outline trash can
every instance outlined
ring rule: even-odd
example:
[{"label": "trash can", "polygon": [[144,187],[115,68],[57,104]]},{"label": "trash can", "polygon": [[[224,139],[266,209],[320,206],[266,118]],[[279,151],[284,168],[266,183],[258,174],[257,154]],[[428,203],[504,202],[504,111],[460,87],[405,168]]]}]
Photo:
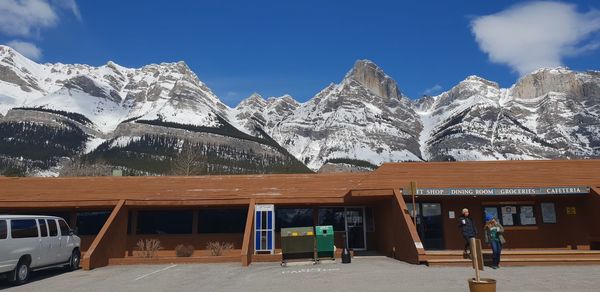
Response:
[{"label": "trash can", "polygon": [[477,282],[475,278],[472,278],[468,280],[470,292],[496,292],[496,280],[487,278],[482,278],[478,281]]},{"label": "trash can", "polygon": [[335,259],[334,252],[334,233],[333,226],[329,225],[327,226],[315,226],[316,239],[316,243],[317,257],[318,260],[323,259]]},{"label": "trash can", "polygon": [[315,240],[313,227],[297,227],[293,228],[281,228],[281,237],[282,259],[284,263],[291,259],[308,259],[315,260]]}]

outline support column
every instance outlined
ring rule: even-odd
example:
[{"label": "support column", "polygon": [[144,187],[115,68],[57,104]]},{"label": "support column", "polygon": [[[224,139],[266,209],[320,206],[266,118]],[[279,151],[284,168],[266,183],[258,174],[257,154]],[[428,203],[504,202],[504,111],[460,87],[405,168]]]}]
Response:
[{"label": "support column", "polygon": [[254,228],[253,228],[255,212],[255,199],[251,199],[248,208],[247,218],[244,235],[241,254],[241,262],[243,267],[249,266],[251,263],[254,250],[253,245],[253,232]]},{"label": "support column", "polygon": [[127,235],[128,211],[125,205],[125,200],[120,200],[113,210],[109,217],[85,254],[82,260],[82,265],[84,270],[89,270],[108,265],[109,258],[121,258],[125,256],[127,239]]},{"label": "support column", "polygon": [[414,264],[418,264],[426,260],[426,254],[414,223],[411,218],[400,189],[393,189],[395,205],[393,208],[394,217],[393,232],[393,245],[395,250],[393,256],[397,259]]},{"label": "support column", "polygon": [[593,187],[590,192],[586,201],[586,212],[587,216],[586,220],[589,225],[589,239],[590,249],[600,250],[600,212],[598,212],[600,209],[600,187]]}]

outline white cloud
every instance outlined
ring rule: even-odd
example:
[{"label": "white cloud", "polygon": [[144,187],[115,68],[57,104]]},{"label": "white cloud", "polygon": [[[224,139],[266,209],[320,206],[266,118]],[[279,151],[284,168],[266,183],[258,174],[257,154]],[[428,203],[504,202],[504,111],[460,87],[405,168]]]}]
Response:
[{"label": "white cloud", "polygon": [[516,5],[495,14],[477,17],[471,22],[471,27],[481,50],[487,53],[492,62],[506,64],[522,75],[543,67],[550,67],[561,66],[563,57],[579,55],[584,52],[597,49],[600,45],[598,41],[591,40],[600,29],[600,11],[593,9],[585,13],[578,12],[575,5],[558,2],[539,1]]},{"label": "white cloud", "polygon": [[11,47],[26,57],[34,60],[38,60],[41,57],[42,53],[41,49],[38,48],[35,44],[28,42],[27,42],[15,40],[8,42],[7,45]]},{"label": "white cloud", "polygon": [[48,2],[43,0],[2,0],[0,3],[0,32],[8,35],[17,36],[28,36],[32,34],[35,29],[51,27],[57,24],[58,18],[57,14]]},{"label": "white cloud", "polygon": [[434,95],[441,92],[442,88],[443,89],[441,85],[437,84],[435,84],[435,85],[423,91],[423,94],[426,95]]}]

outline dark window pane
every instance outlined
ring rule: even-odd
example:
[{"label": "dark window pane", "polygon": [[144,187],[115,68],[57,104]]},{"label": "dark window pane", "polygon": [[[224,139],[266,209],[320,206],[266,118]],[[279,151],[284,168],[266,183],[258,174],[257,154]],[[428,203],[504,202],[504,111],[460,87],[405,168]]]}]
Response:
[{"label": "dark window pane", "polygon": [[46,220],[42,219],[38,219],[38,223],[40,228],[41,236],[43,237],[47,237],[48,235],[47,227],[46,224]]},{"label": "dark window pane", "polygon": [[313,208],[297,208],[299,209],[286,208],[279,209],[279,207],[276,211],[276,231],[279,232],[281,228],[296,227],[308,227],[314,225],[313,218]]},{"label": "dark window pane", "polygon": [[51,236],[53,237],[58,235],[58,231],[57,227],[56,220],[52,219],[49,219],[47,220],[48,224],[50,237]]},{"label": "dark window pane", "polygon": [[366,231],[369,232],[374,232],[375,230],[375,224],[373,208],[365,208],[366,226]]},{"label": "dark window pane", "polygon": [[63,220],[59,220],[59,225],[62,237],[63,236],[69,235],[70,228],[69,227],[67,223]]},{"label": "dark window pane", "polygon": [[111,211],[99,211],[95,212],[83,212],[77,213],[77,222],[76,224],[79,235],[94,235],[98,234],[110,215]]},{"label": "dark window pane", "polygon": [[193,211],[189,210],[184,210],[182,211],[139,211],[138,215],[137,234],[190,234],[192,231]]},{"label": "dark window pane", "polygon": [[11,232],[12,238],[25,238],[38,237],[38,232],[36,220],[32,219],[26,219],[24,220],[11,220]]},{"label": "dark window pane", "polygon": [[345,215],[344,208],[320,208],[319,211],[319,225],[332,225],[335,231],[345,231]]},{"label": "dark window pane", "polygon": [[6,220],[0,220],[0,239],[6,239],[7,237],[7,224]]},{"label": "dark window pane", "polygon": [[247,217],[247,209],[203,209],[199,211],[198,233],[243,233],[245,229],[245,225]]},{"label": "dark window pane", "polygon": [[67,222],[69,222],[71,217],[71,213],[69,212],[42,212],[41,214],[35,213],[39,215],[50,216],[58,217],[63,219]]}]

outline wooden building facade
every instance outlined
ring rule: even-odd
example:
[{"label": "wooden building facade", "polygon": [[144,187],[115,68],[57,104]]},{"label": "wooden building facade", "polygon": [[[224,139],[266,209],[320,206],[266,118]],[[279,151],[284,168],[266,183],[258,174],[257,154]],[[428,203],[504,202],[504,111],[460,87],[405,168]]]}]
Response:
[{"label": "wooden building facade", "polygon": [[[169,261],[190,262],[240,261],[244,266],[254,261],[280,261],[281,254],[264,255],[254,254],[254,211],[257,205],[270,204],[275,205],[275,250],[279,251],[279,229],[283,227],[334,225],[336,247],[347,246],[356,252],[371,251],[414,264],[464,264],[465,260],[457,257],[465,243],[457,226],[462,208],[470,209],[472,217],[482,235],[485,213],[497,217],[505,226],[506,248],[516,264],[544,260],[534,255],[547,254],[545,263],[569,262],[572,258],[581,257],[580,263],[600,263],[600,160],[556,160],[551,161],[448,162],[418,163],[388,163],[370,173],[334,174],[258,175],[184,177],[98,177],[48,178],[0,178],[0,214],[49,214],[66,218],[72,226],[77,226],[82,239],[83,267],[89,269],[114,264]],[[154,259],[141,259],[135,255],[138,239],[160,239],[163,248]],[[205,247],[209,241],[231,242],[234,247],[222,256],[210,256]],[[193,245],[197,250],[191,258],[175,258],[174,247],[180,244]],[[416,182],[416,191],[413,197],[410,184]]]}]

